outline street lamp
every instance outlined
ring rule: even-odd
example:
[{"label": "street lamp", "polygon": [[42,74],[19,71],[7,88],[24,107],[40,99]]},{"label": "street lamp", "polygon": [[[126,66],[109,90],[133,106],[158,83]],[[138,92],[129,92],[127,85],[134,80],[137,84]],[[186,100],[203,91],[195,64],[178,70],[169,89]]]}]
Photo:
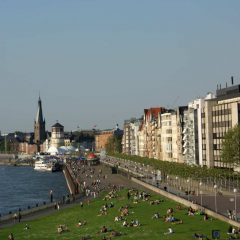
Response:
[{"label": "street lamp", "polygon": [[187,189],[188,201],[190,200],[190,196],[189,191],[190,193],[189,188],[189,184],[190,180],[188,178],[187,181]]},{"label": "street lamp", "polygon": [[235,188],[234,187],[233,191],[235,195],[235,220],[237,220],[237,189]]},{"label": "street lamp", "polygon": [[217,214],[217,186],[215,183],[214,187],[215,193],[215,211]]},{"label": "street lamp", "polygon": [[176,176],[175,180],[176,178],[176,188],[178,188],[178,176]]},{"label": "street lamp", "polygon": [[199,186],[200,190],[199,192],[200,196],[201,208],[202,206],[202,197],[203,191],[201,190],[202,182],[199,182]]},{"label": "street lamp", "polygon": [[167,175],[166,177],[167,181],[167,185],[168,183],[169,175]]},{"label": "street lamp", "polygon": [[52,204],[53,200],[53,190],[50,190],[49,195],[50,193],[50,201]]}]

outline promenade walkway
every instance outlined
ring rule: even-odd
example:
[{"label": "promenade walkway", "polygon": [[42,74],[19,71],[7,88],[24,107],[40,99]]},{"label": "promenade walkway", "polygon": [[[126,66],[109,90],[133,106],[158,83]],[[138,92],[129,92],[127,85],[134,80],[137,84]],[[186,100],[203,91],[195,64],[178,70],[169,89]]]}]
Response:
[{"label": "promenade walkway", "polygon": [[[240,212],[240,197],[238,193],[236,194],[230,191],[226,191],[219,193],[214,191],[213,187],[205,186],[204,190],[199,189],[199,182],[196,182],[195,185],[191,182],[191,188],[183,181],[181,186],[177,180],[170,177],[166,179],[162,180],[158,178],[156,170],[152,167],[148,165],[146,166],[142,164],[131,161],[107,156],[101,159],[102,163],[117,167],[121,171],[123,171],[128,174],[133,176],[162,190],[167,189],[167,191],[183,198],[187,200],[191,201],[216,212],[222,215],[234,219],[236,215],[239,222]],[[235,209],[237,213],[235,216]],[[189,189],[188,193],[185,192]]]}]

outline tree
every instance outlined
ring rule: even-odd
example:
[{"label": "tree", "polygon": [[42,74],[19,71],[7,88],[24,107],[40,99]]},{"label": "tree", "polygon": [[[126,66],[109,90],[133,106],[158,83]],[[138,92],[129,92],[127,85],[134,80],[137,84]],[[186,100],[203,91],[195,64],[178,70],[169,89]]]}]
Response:
[{"label": "tree", "polygon": [[106,151],[109,153],[121,153],[122,149],[122,143],[121,145],[122,140],[122,136],[116,135],[112,135],[114,136],[109,137],[108,141],[106,145]]},{"label": "tree", "polygon": [[222,148],[221,157],[223,161],[227,163],[240,165],[240,125],[238,125],[231,129],[225,134],[224,139],[222,143]]}]

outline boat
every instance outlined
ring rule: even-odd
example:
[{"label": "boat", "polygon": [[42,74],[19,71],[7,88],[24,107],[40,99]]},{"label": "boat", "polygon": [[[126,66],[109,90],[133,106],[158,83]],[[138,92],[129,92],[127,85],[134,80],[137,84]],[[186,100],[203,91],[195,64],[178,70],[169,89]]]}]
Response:
[{"label": "boat", "polygon": [[52,171],[53,165],[51,162],[41,159],[36,161],[35,160],[34,170],[41,171]]},{"label": "boat", "polygon": [[41,171],[49,171],[53,172],[62,171],[63,166],[63,162],[58,160],[59,159],[51,158],[41,158],[35,161],[34,170]]}]

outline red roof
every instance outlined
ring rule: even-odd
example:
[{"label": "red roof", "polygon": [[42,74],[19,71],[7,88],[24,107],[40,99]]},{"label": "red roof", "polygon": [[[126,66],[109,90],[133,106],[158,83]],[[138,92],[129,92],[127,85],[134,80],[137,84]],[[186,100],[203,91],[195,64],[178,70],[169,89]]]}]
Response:
[{"label": "red roof", "polygon": [[87,159],[94,159],[98,157],[93,153],[89,153],[87,157]]},{"label": "red roof", "polygon": [[156,118],[154,119],[158,118],[159,113],[161,113],[165,112],[165,108],[161,107],[158,107],[154,108],[144,109],[144,113],[145,121],[150,119],[151,118]]}]

